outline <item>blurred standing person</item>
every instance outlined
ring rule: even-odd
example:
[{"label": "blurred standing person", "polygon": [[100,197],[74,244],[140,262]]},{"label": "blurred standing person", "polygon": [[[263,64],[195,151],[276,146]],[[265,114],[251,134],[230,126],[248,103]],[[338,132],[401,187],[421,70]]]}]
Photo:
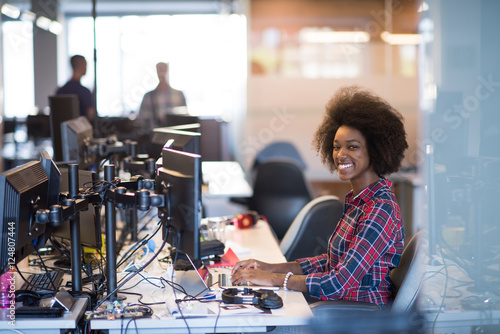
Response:
[{"label": "blurred standing person", "polygon": [[78,96],[80,113],[81,116],[86,116],[92,123],[96,117],[95,103],[94,98],[90,90],[81,84],[81,78],[86,74],[87,68],[87,61],[82,55],[75,55],[71,57],[70,61],[73,73],[71,79],[63,86],[56,91],[56,95],[76,94]]},{"label": "blurred standing person", "polygon": [[142,122],[149,130],[164,125],[168,114],[174,114],[173,109],[176,107],[186,107],[186,102],[184,93],[171,87],[169,83],[169,64],[164,62],[160,62],[156,64],[157,75],[159,82],[155,89],[146,93],[143,98],[138,115],[138,120]]}]

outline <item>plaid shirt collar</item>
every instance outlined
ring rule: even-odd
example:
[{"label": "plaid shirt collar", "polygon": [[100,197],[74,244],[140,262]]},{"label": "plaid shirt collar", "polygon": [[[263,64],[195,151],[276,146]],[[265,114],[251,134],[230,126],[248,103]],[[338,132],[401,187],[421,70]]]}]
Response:
[{"label": "plaid shirt collar", "polygon": [[353,198],[353,193],[352,189],[345,197],[346,204],[357,204],[361,202],[367,203],[374,198],[375,194],[382,188],[386,187],[390,189],[393,184],[389,179],[382,178],[377,181],[371,184],[362,191],[357,196]]}]

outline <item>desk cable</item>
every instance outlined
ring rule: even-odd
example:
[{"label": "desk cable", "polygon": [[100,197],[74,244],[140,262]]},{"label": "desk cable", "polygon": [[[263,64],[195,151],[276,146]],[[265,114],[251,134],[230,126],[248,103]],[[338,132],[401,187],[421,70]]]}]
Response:
[{"label": "desk cable", "polygon": [[[134,285],[121,290],[120,292],[123,294],[127,294],[139,296],[137,303],[144,306],[156,305],[165,304],[165,302],[156,302],[146,303],[142,301],[143,295],[143,294],[135,292],[130,292],[126,291],[134,288],[138,285],[144,281],[146,281],[152,285],[160,289],[164,289],[168,286],[172,286],[171,284],[162,277],[146,277],[139,273],[139,275],[144,278],[135,284]],[[159,280],[161,285],[161,286],[150,281],[153,280]],[[128,305],[132,305],[135,303],[132,303]]]},{"label": "desk cable", "polygon": [[[173,288],[174,298],[179,312],[184,322],[189,333],[191,333],[189,325],[185,316],[184,315],[180,306],[180,303],[184,301],[196,301],[201,303],[206,302],[213,302],[215,301],[208,297],[198,297],[207,290],[205,289],[194,296],[190,295],[186,292],[182,286],[181,286],[183,294],[185,295],[183,299],[177,299],[176,289],[172,286]],[[214,333],[216,332],[217,324],[220,317],[221,311],[221,300],[218,303],[218,311],[214,326]],[[178,253],[181,251],[176,247],[177,251],[175,252],[175,256],[173,260],[173,269],[177,261]],[[185,254],[192,266],[194,270],[198,270],[197,269],[189,255],[185,253]],[[173,280],[174,270],[172,270],[171,282],[168,282],[168,284],[172,283],[177,285],[179,284],[174,283]],[[179,241],[181,236],[179,230],[177,233],[177,241]]]},{"label": "desk cable", "polygon": [[125,334],[127,333],[128,329],[129,326],[131,322],[133,322],[135,327],[135,332],[138,334],[138,329],[136,321],[136,318],[133,318],[129,319],[125,328],[125,332],[123,332],[123,323],[124,319],[122,317],[121,322],[121,327],[120,334],[124,333]]},{"label": "desk cable", "polygon": [[[176,290],[174,287],[173,292],[175,301],[179,312],[185,324],[189,334],[191,334],[191,331],[188,323],[183,314],[182,309],[177,301],[178,301],[177,294],[176,295]],[[173,268],[172,266],[171,277],[171,282],[174,282],[174,278],[175,266],[178,258],[179,248],[178,250],[178,245],[176,245],[177,251],[175,252],[175,256],[172,262]],[[179,244],[180,236],[181,238],[180,231],[179,232],[178,230],[176,239]],[[172,247],[174,246],[173,244]]]},{"label": "desk cable", "polygon": [[[160,230],[162,226],[159,221],[157,229],[154,231],[152,235],[146,234],[143,238],[127,248],[117,263],[117,267],[119,267],[129,259],[140,249],[144,246],[148,244],[149,242]],[[147,249],[149,254],[149,246]]]},{"label": "desk cable", "polygon": [[444,292],[440,306],[435,318],[432,324],[432,332],[434,332],[435,326],[438,318],[444,306],[444,304],[446,296],[446,292],[448,284],[448,270],[445,261],[444,256],[442,250],[440,252],[444,267],[445,271],[445,279]]},{"label": "desk cable", "polygon": [[101,305],[112,295],[113,295],[131,279],[136,276],[139,272],[143,270],[156,259],[164,247],[167,242],[168,234],[168,230],[165,234],[164,238],[161,245],[156,253],[155,252],[151,259],[147,261],[144,265],[121,282],[113,291],[109,292],[108,293],[102,300],[97,303],[95,309],[94,307],[94,311],[96,309]]}]

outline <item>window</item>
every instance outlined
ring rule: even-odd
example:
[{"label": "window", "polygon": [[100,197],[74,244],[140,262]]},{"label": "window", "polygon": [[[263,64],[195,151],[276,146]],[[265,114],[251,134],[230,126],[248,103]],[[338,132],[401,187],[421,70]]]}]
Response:
[{"label": "window", "polygon": [[2,23],[3,45],[3,59],[4,93],[4,117],[9,118],[17,117],[22,119],[35,111],[34,100],[34,78],[33,55],[33,27],[31,22],[19,21],[8,21]]},{"label": "window", "polygon": [[[173,87],[183,91],[186,97],[189,114],[219,116],[229,120],[234,112],[243,107],[245,102],[246,58],[246,20],[244,15],[167,15],[108,17],[100,17],[96,19],[97,81],[97,108],[100,116],[121,116],[137,112],[144,94],[158,84],[154,65],[160,61],[170,62],[170,82]],[[68,58],[75,54],[81,54],[87,58],[88,64],[87,74],[82,80],[82,84],[92,90],[94,86],[93,41],[93,20],[89,17],[75,17],[67,20],[68,38]],[[70,75],[70,68],[68,72],[59,84],[63,84]]]}]

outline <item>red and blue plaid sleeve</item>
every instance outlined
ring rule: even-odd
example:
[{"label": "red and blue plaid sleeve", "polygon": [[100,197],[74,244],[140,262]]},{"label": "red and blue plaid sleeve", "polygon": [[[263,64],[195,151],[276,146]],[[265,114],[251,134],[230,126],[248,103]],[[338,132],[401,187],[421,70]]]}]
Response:
[{"label": "red and blue plaid sleeve", "polygon": [[328,258],[327,254],[323,254],[318,256],[309,258],[301,259],[297,260],[301,266],[304,274],[310,274],[320,272],[325,272],[327,269],[328,262]]}]

